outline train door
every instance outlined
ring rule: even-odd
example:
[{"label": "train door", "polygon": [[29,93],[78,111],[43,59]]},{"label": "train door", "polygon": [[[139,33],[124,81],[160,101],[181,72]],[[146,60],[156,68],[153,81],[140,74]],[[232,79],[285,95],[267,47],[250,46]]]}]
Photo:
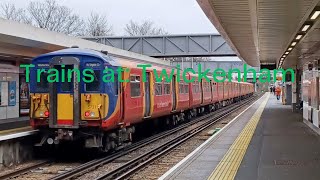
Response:
[{"label": "train door", "polygon": [[214,97],[213,96],[213,86],[212,81],[209,81],[209,85],[208,83],[210,89],[210,93],[211,101],[212,102]]},{"label": "train door", "polygon": [[147,117],[150,117],[150,111],[151,105],[150,101],[151,103],[150,96],[150,72],[147,72],[146,75],[146,82],[144,83],[145,85],[145,115],[143,116]]},{"label": "train door", "polygon": [[175,111],[176,109],[177,96],[176,98],[177,94],[176,93],[176,81],[177,83],[176,79],[176,75],[173,76],[172,85],[172,98],[173,96],[172,102],[173,100],[172,105],[173,103],[172,111]]},{"label": "train door", "polygon": [[[123,87],[123,83],[119,81],[119,76],[124,77],[123,71],[122,74],[115,73],[114,76],[114,84],[115,96],[117,99],[115,100],[120,102],[119,103],[119,112],[120,112],[118,116],[117,114],[117,118],[118,118],[120,123],[124,122],[123,121],[124,104],[124,100]],[[101,103],[104,104],[104,103],[105,102]],[[115,102],[117,103],[119,102]]]},{"label": "train door", "polygon": [[203,84],[203,80],[199,80],[201,81],[198,83],[200,83],[200,87],[201,99],[201,104],[203,104],[204,100],[204,93]]},{"label": "train door", "polygon": [[[50,64],[50,68],[55,69],[59,72],[58,75],[58,82],[53,82],[49,83],[50,107],[49,126],[52,128],[59,128],[63,127],[72,128],[78,128],[80,119],[79,114],[80,116],[80,103],[79,82],[74,79],[78,79],[77,74],[73,72],[70,79],[67,78],[68,69],[79,69],[79,59],[74,57],[56,57],[51,60]],[[65,81],[62,81],[62,78],[65,78]]]}]

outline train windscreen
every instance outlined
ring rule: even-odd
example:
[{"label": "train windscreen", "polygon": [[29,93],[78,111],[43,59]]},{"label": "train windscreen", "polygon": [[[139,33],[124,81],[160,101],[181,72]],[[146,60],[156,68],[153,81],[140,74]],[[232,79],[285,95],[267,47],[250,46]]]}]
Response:
[{"label": "train windscreen", "polygon": [[88,92],[99,92],[100,90],[100,70],[94,70],[93,77],[94,75],[94,80],[91,82],[85,83],[85,91]]}]

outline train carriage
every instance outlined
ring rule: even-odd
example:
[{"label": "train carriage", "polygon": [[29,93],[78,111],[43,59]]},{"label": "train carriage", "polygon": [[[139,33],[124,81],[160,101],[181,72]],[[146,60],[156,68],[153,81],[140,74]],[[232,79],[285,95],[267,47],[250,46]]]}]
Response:
[{"label": "train carriage", "polygon": [[[114,57],[97,51],[77,48],[70,48],[42,55],[34,59],[32,63],[35,67],[30,70],[30,92],[31,99],[30,122],[33,127],[40,130],[42,139],[38,145],[51,144],[60,144],[60,142],[77,141],[83,141],[85,148],[99,148],[104,151],[123,146],[128,142],[132,142],[132,135],[135,131],[135,127],[148,121],[164,121],[166,125],[175,125],[179,122],[219,108],[224,101],[230,102],[238,96],[244,97],[253,93],[253,85],[249,83],[239,83],[239,91],[235,89],[234,82],[228,82],[218,83],[213,81],[209,82],[200,79],[194,74],[187,74],[187,79],[196,79],[191,83],[182,82],[183,76],[178,82],[176,71],[171,82],[167,82],[158,78],[163,68],[169,75],[173,67],[152,63],[152,68],[146,68],[145,75],[142,68],[137,68],[137,64],[144,61],[121,56]],[[53,75],[48,71],[56,71],[59,75]],[[105,72],[114,72],[105,77]],[[41,82],[36,82],[39,76]],[[55,81],[56,78],[65,81]],[[50,84],[47,80],[53,80]],[[44,72],[38,74],[39,70]],[[124,80],[119,82],[118,78]],[[90,73],[85,71],[89,69]]]},{"label": "train carriage", "polygon": [[195,81],[191,83],[190,98],[190,107],[192,108],[196,108],[201,106],[202,102],[202,93],[201,84],[199,83],[202,83],[198,81],[197,76],[196,76],[192,74],[191,73],[191,77],[195,78]]},{"label": "train carriage", "polygon": [[212,93],[211,82],[208,82],[204,79],[203,78],[201,82],[202,86],[201,88],[202,90],[202,105],[207,105],[212,103]]},{"label": "train carriage", "polygon": [[211,82],[211,87],[212,91],[211,89],[212,95],[212,103],[214,103],[214,104],[218,102],[219,102],[219,100],[218,95],[219,97],[218,90],[218,83],[216,82],[213,81],[215,80],[211,80],[210,84]]},{"label": "train carriage", "polygon": [[[177,102],[177,106],[176,110],[178,111],[182,111],[190,108],[190,97],[189,95],[190,83],[186,83],[183,79],[182,75],[180,78],[180,82],[177,82],[178,86],[177,88],[178,88]],[[190,75],[188,73],[186,79],[190,79]]]}]

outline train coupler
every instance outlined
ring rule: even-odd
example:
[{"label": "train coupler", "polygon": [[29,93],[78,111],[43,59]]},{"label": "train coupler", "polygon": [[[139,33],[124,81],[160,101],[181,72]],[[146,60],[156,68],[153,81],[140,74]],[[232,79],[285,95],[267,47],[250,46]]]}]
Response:
[{"label": "train coupler", "polygon": [[55,132],[56,134],[55,140],[63,140],[72,141],[73,139],[73,131],[68,130],[64,129],[59,129]]}]

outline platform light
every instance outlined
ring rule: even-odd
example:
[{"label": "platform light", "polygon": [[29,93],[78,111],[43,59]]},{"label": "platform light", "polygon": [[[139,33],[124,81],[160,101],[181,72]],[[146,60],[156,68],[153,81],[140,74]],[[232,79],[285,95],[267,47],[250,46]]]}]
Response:
[{"label": "platform light", "polygon": [[281,56],[284,58],[287,56],[285,55]]},{"label": "platform light", "polygon": [[315,11],[312,15],[310,19],[313,20],[315,20],[320,14],[320,10],[316,10],[318,11]]},{"label": "platform light", "polygon": [[301,39],[303,35],[297,35],[295,39],[298,40],[300,40]]},{"label": "platform light", "polygon": [[295,46],[297,43],[298,42],[292,42],[291,46]]},{"label": "platform light", "polygon": [[285,60],[283,59],[285,58],[281,58],[281,61]]},{"label": "platform light", "polygon": [[290,53],[288,51],[284,53],[287,55]]},{"label": "platform light", "polygon": [[306,24],[308,25],[304,25],[302,29],[303,32],[307,31],[309,29],[310,25]]}]

